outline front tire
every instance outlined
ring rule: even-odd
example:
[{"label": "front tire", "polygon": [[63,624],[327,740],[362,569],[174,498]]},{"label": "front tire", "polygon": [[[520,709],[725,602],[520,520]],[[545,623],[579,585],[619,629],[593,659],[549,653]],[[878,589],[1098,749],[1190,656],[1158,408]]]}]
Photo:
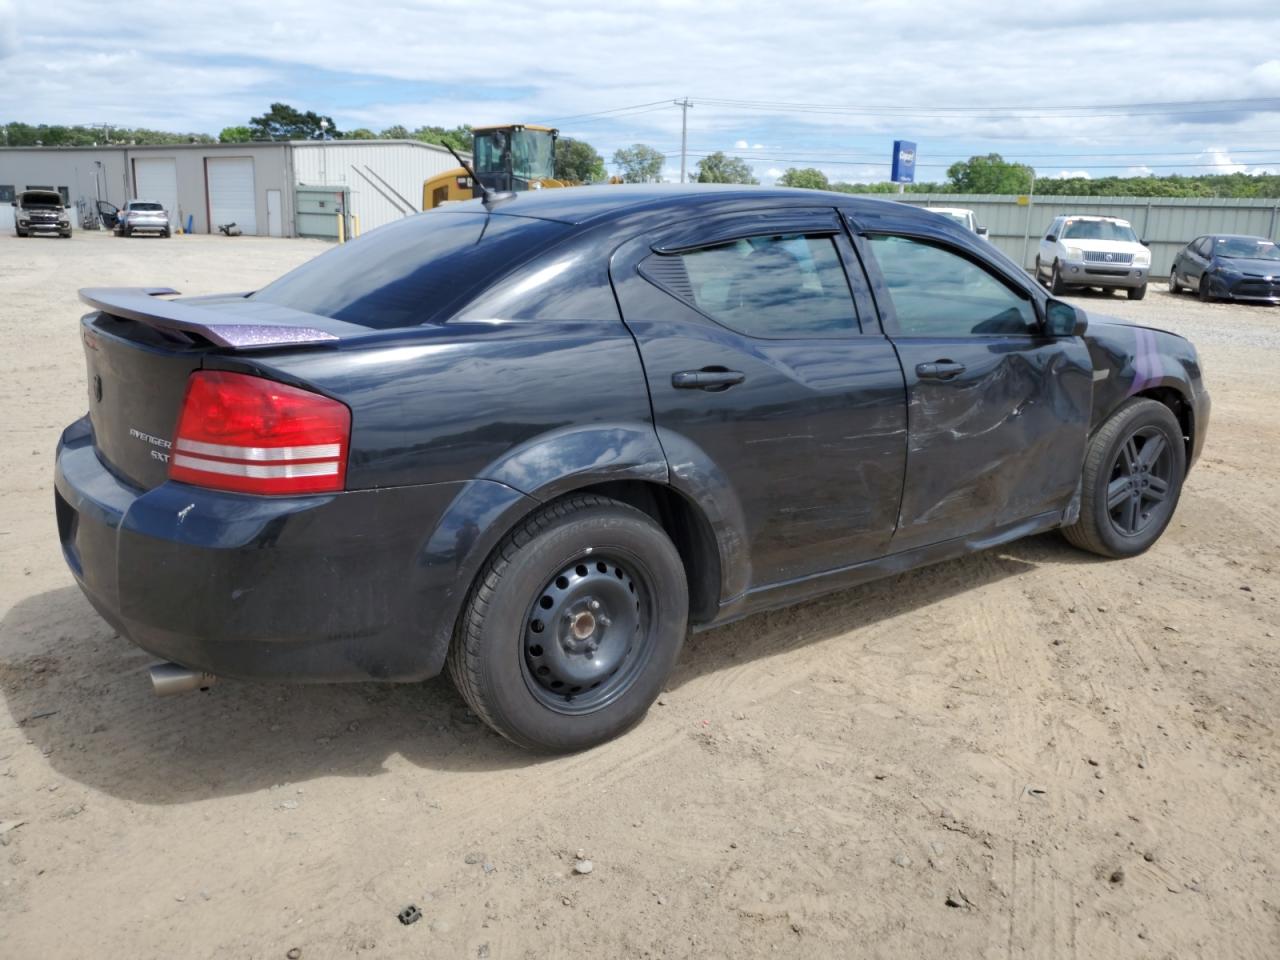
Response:
[{"label": "front tire", "polygon": [[1143,300],[1147,292],[1147,284],[1145,283],[1138,288],[1127,288],[1127,297],[1131,300]]},{"label": "front tire", "polygon": [[1178,295],[1183,290],[1177,279],[1176,268],[1176,263],[1171,270],[1168,282],[1168,292],[1173,295]]},{"label": "front tire", "polygon": [[1148,550],[1160,537],[1170,521],[1179,498],[1186,467],[1186,453],[1181,428],[1171,411],[1158,401],[1136,397],[1123,405],[1093,436],[1087,449],[1082,477],[1080,516],[1075,524],[1062,528],[1066,539],[1076,547],[1113,559],[1134,556]]},{"label": "front tire", "polygon": [[1067,286],[1062,280],[1060,274],[1059,265],[1056,260],[1051,268],[1050,291],[1053,295],[1058,296],[1064,295],[1067,291]]},{"label": "front tire", "polygon": [[1212,302],[1213,298],[1210,291],[1209,281],[1207,275],[1203,274],[1200,277],[1197,291],[1199,300],[1206,303]]},{"label": "front tire", "polygon": [[661,690],[680,652],[688,627],[688,590],[681,557],[663,529],[644,512],[605,497],[580,494],[555,500],[524,521],[499,544],[474,583],[450,649],[448,667],[454,683],[472,710],[496,731],[521,747],[544,752],[568,752],[586,749],[616,737],[638,723]]}]

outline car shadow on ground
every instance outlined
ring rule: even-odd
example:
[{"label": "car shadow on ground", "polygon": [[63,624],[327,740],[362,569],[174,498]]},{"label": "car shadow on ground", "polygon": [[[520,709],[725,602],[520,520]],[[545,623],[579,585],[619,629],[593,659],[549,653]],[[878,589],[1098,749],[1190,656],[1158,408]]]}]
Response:
[{"label": "car shadow on ground", "polygon": [[[477,722],[444,676],[419,684],[292,685],[227,681],[206,692],[159,699],[151,692],[145,669],[155,659],[114,634],[72,586],[23,599],[0,622],[0,688],[15,725],[59,775],[108,794],[144,804],[178,804],[330,776],[371,777],[387,773],[385,759],[397,753],[423,768],[467,773],[522,767],[549,761],[516,748]],[[844,634],[1019,574],[1045,563],[1097,562],[1052,536],[1044,536],[847,590],[783,611],[757,615],[692,637],[667,688],[675,689],[703,675]]]}]

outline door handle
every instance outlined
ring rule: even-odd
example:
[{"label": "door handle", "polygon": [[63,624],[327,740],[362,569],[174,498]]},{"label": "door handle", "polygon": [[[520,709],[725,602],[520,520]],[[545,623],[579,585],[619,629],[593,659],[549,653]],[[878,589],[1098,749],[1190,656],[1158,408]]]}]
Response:
[{"label": "door handle", "polygon": [[677,389],[696,389],[718,391],[743,382],[746,375],[739,371],[728,370],[723,368],[704,368],[700,370],[675,372],[671,377],[672,386]]},{"label": "door handle", "polygon": [[919,379],[929,379],[948,380],[962,374],[966,368],[963,364],[946,360],[941,360],[931,363],[921,363],[916,366],[916,372]]}]

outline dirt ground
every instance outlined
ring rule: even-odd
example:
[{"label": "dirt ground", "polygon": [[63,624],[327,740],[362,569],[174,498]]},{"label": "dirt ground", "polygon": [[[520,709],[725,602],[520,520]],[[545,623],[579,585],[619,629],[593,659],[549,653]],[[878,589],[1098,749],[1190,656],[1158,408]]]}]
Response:
[{"label": "dirt ground", "polygon": [[[1143,303],[1084,296],[1083,306],[1187,333],[1199,344],[1215,406],[1207,448],[1164,540],[1138,560],[1104,563],[1046,535],[695,636],[663,698],[634,733],[587,754],[547,761],[521,753],[473,721],[448,683],[295,687],[226,682],[206,694],[156,699],[144,674],[151,658],[112,633],[76,589],[58,550],[50,485],[57,434],[86,408],[75,289],[95,285],[170,285],[188,293],[251,288],[325,249],[321,242],[209,237],[129,241],[79,233],[72,241],[0,239],[0,396],[7,456],[0,488],[0,951],[5,958],[154,957],[392,957],[893,957],[1270,958],[1280,957],[1280,606],[1280,417],[1280,309],[1200,304],[1155,285]],[[404,927],[395,915],[412,902],[424,919]],[[587,876],[572,871],[579,850],[595,865]]]}]

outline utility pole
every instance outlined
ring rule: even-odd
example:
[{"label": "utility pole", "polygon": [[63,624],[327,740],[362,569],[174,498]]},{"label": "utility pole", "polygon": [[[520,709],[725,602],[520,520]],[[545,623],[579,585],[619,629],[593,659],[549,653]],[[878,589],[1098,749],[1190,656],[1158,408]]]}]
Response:
[{"label": "utility pole", "polygon": [[674,104],[682,108],[681,160],[680,169],[680,183],[686,183],[687,135],[687,111],[693,106],[687,97],[682,100],[673,101]]}]

